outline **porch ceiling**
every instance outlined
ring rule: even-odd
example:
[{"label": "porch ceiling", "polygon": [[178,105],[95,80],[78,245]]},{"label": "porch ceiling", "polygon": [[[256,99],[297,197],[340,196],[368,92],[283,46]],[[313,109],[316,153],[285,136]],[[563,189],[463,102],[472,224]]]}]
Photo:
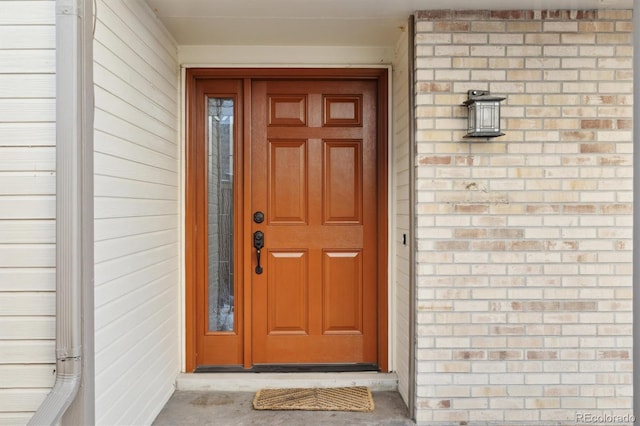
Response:
[{"label": "porch ceiling", "polygon": [[399,27],[405,26],[407,17],[416,10],[453,9],[593,9],[601,8],[616,9],[631,9],[634,0],[386,0],[145,0],[152,8],[180,45],[324,45],[347,46],[392,46],[398,35]]}]

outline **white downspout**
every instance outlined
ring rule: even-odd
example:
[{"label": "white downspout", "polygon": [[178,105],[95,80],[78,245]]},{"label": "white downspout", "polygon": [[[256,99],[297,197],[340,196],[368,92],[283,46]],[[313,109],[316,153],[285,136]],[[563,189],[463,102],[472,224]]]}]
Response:
[{"label": "white downspout", "polygon": [[[56,380],[53,388],[30,421],[28,425],[50,425],[59,424],[84,383],[83,398],[79,398],[81,405],[93,404],[93,377],[87,383],[82,380],[82,371],[92,364],[92,356],[86,356],[87,348],[83,348],[83,326],[86,334],[87,327],[83,320],[83,309],[87,311],[92,328],[93,304],[82,306],[88,295],[93,296],[93,171],[92,162],[93,150],[92,135],[93,131],[92,56],[92,39],[91,34],[92,0],[56,0],[56,239]],[[93,406],[78,409],[85,420],[92,421]]]}]

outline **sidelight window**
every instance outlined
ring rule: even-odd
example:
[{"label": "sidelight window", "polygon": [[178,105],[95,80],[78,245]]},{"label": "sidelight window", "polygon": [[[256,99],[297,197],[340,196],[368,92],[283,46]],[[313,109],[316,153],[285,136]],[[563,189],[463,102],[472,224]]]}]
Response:
[{"label": "sidelight window", "polygon": [[208,103],[207,183],[208,215],[208,331],[213,332],[234,331],[235,321],[233,253],[234,249],[233,220],[233,191],[234,113],[234,100],[229,98],[209,98]]}]

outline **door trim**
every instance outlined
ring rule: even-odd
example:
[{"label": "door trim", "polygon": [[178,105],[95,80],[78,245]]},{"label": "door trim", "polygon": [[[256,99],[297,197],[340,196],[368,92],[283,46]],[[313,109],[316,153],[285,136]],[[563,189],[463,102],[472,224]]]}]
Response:
[{"label": "door trim", "polygon": [[[389,209],[388,179],[389,173],[388,121],[389,117],[388,89],[388,68],[188,68],[186,72],[186,80],[185,105],[186,109],[185,124],[186,147],[185,164],[185,340],[186,349],[185,371],[192,372],[196,367],[196,289],[196,243],[193,226],[195,218],[196,208],[194,173],[189,173],[190,168],[194,162],[193,147],[198,137],[197,114],[198,107],[195,95],[196,83],[201,80],[224,79],[243,79],[243,116],[249,116],[251,89],[251,79],[334,79],[338,80],[361,79],[371,79],[377,81],[377,99],[378,121],[377,135],[378,233],[377,249],[378,257],[378,332],[378,364],[381,371],[385,372],[389,370],[388,334],[389,320],[389,300],[388,296],[389,274],[388,266],[389,254]],[[251,309],[244,309],[244,367],[249,372],[252,366],[250,318]],[[250,131],[250,120],[243,120],[242,143],[242,153],[248,156]],[[250,279],[244,279],[239,283],[247,299],[251,297]],[[251,229],[250,220],[247,216],[239,225],[239,235],[243,235],[244,229]],[[251,267],[240,260],[238,266],[247,278],[252,276],[244,270]],[[244,203],[250,193],[250,189],[238,194]],[[242,258],[250,259],[251,253],[248,249]],[[249,170],[239,170],[245,179]]]}]

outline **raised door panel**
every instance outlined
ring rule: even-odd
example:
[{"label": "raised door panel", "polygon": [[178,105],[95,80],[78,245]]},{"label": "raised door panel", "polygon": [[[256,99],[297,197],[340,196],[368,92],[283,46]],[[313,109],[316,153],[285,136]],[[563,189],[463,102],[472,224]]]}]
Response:
[{"label": "raised door panel", "polygon": [[362,325],[363,321],[362,314],[363,301],[362,268],[362,251],[333,251],[325,250],[323,257],[323,334],[362,334]]},{"label": "raised door panel", "polygon": [[268,177],[269,204],[268,208],[270,225],[279,224],[303,224],[307,222],[308,191],[308,184],[307,145],[305,140],[269,140]]},{"label": "raised door panel", "polygon": [[286,334],[308,334],[309,303],[308,278],[308,257],[306,252],[269,251],[267,267],[269,272],[268,279],[268,331],[269,335]]},{"label": "raised door panel", "polygon": [[324,117],[323,122],[324,126],[339,126],[343,127],[356,126],[362,126],[362,96],[338,96],[332,95],[323,97],[324,109]]},{"label": "raised door panel", "polygon": [[305,95],[271,95],[269,98],[269,126],[305,126],[307,123],[307,99]]},{"label": "raised door panel", "polygon": [[350,140],[344,141],[330,140],[324,142],[324,149],[323,158],[324,168],[323,172],[324,178],[324,224],[362,224],[362,193],[363,189],[362,178],[362,153],[360,140]]}]

